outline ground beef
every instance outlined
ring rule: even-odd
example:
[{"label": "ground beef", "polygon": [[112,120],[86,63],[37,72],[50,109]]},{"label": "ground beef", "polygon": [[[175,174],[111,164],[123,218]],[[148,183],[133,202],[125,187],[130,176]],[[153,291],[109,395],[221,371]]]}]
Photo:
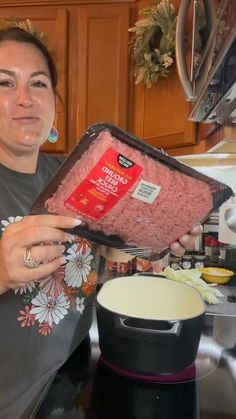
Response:
[{"label": "ground beef", "polygon": [[[212,209],[213,204],[210,186],[201,180],[187,175],[145,155],[136,149],[131,147],[112,136],[107,130],[101,132],[68,173],[53,196],[47,200],[45,204],[49,213],[62,214],[81,218],[90,229],[96,231],[101,231],[107,235],[117,235],[126,243],[131,243],[140,248],[149,247],[156,251],[161,251],[191,229],[197,223],[202,221]],[[99,220],[95,221],[80,215],[67,208],[64,204],[66,200],[88,174],[109,147],[111,147],[144,168],[139,179],[134,183],[130,189],[108,213]],[[141,178],[161,186],[161,191],[152,205],[136,199],[131,196]]]}]

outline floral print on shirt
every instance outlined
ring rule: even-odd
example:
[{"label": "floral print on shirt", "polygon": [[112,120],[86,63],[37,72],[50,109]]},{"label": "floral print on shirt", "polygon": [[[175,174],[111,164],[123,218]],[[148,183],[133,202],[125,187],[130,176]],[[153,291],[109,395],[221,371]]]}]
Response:
[{"label": "floral print on shirt", "polygon": [[[85,239],[77,237],[72,245],[68,245],[64,254],[66,262],[53,273],[38,281],[30,281],[23,287],[15,290],[15,294],[19,294],[22,298],[23,306],[19,313],[17,319],[21,327],[38,327],[38,332],[43,336],[48,336],[59,323],[71,312],[77,311],[82,316],[86,305],[86,299],[94,293],[96,287],[97,279],[96,269],[97,267],[96,248],[92,243]],[[8,225],[21,220],[23,217],[18,216],[16,217],[9,217],[8,220],[2,220],[2,233]]]}]

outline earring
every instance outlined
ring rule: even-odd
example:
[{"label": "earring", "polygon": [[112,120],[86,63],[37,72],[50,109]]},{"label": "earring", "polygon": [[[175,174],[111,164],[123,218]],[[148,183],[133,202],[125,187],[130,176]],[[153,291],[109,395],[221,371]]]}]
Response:
[{"label": "earring", "polygon": [[54,127],[52,127],[50,132],[48,136],[48,141],[51,143],[56,143],[56,142],[58,138],[58,132],[56,128]]}]

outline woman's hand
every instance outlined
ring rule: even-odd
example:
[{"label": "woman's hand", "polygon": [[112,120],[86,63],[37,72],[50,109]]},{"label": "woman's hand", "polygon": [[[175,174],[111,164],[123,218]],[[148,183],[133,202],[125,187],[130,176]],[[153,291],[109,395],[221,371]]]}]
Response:
[{"label": "woman's hand", "polygon": [[185,235],[180,238],[178,242],[175,242],[171,244],[170,249],[171,253],[175,255],[180,257],[184,254],[187,249],[193,249],[194,247],[196,237],[200,236],[202,233],[203,229],[201,225],[196,225],[190,232],[190,233]]},{"label": "woman's hand", "polygon": [[[64,258],[61,256],[65,249],[64,245],[58,243],[69,242],[73,240],[74,236],[60,229],[70,229],[80,224],[80,221],[74,218],[62,216],[44,214],[42,215],[32,215],[24,217],[22,220],[8,225],[5,230],[0,241],[0,295],[9,289],[16,289],[24,286],[30,281],[39,279],[50,274],[57,269],[64,263]],[[28,254],[36,263],[37,267],[29,267],[25,259]],[[50,243],[57,243],[53,245]]]},{"label": "woman's hand", "polygon": [[[188,249],[192,249],[194,246],[195,241],[196,237],[200,236],[203,230],[201,225],[198,225],[193,228],[190,233],[185,235],[180,238],[178,242],[175,242],[171,244],[170,249],[171,253],[175,254],[177,256],[182,256],[185,252]],[[100,246],[102,256],[107,259],[116,262],[127,262],[135,257],[117,249],[104,246]]]}]

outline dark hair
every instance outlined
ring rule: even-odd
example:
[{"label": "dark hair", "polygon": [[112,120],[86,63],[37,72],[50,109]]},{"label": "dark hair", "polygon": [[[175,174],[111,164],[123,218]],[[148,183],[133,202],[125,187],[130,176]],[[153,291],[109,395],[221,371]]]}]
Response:
[{"label": "dark hair", "polygon": [[44,57],[46,61],[49,71],[51,81],[54,93],[56,94],[57,78],[57,71],[55,63],[53,58],[45,45],[34,35],[18,27],[11,27],[0,31],[0,43],[7,41],[14,41],[22,43],[28,43],[33,45],[40,50]]}]

